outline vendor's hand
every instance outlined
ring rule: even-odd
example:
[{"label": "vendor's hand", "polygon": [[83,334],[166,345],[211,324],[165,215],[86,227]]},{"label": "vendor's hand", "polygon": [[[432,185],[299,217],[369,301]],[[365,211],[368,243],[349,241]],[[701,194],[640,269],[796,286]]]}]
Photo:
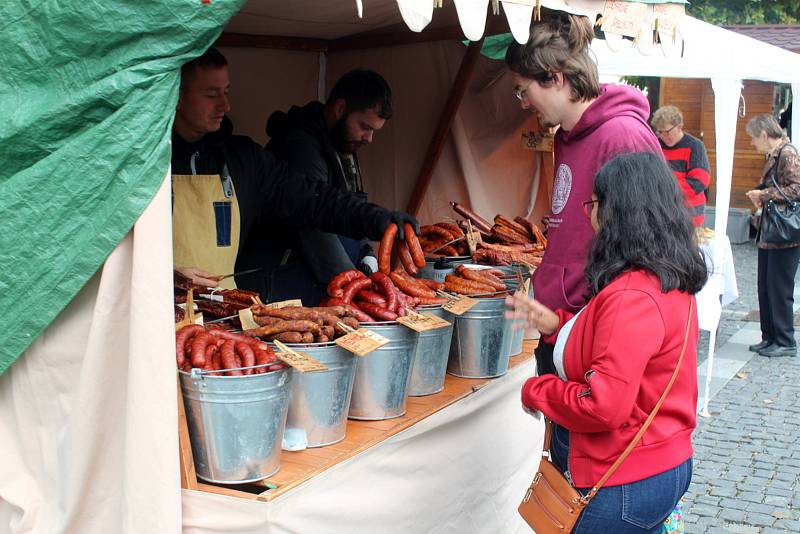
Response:
[{"label": "vendor's hand", "polygon": [[529,298],[523,293],[518,292],[506,298],[506,307],[508,308],[505,314],[506,318],[521,322],[522,324],[516,323],[511,326],[515,329],[520,329],[525,327],[538,329],[542,334],[549,335],[554,333],[559,323],[558,316],[551,310],[537,301]]},{"label": "vendor's hand", "polygon": [[419,235],[420,228],[419,224],[415,217],[407,213],[400,211],[392,211],[389,215],[389,219],[386,225],[387,226],[391,223],[395,223],[398,228],[397,239],[404,239],[404,223],[409,223],[413,227],[415,234]]},{"label": "vendor's hand", "polygon": [[761,199],[762,191],[756,189],[746,192],[746,196],[749,198],[756,208],[763,208],[763,203]]},{"label": "vendor's hand", "polygon": [[178,268],[175,268],[175,271],[191,280],[193,284],[209,287],[216,287],[219,282],[222,278],[222,275],[217,275],[192,267],[182,267]]}]

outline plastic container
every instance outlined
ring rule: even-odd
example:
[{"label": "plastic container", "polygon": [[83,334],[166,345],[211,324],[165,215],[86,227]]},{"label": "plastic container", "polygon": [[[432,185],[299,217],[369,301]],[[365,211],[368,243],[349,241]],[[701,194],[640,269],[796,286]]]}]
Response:
[{"label": "plastic container", "polygon": [[[745,243],[750,240],[750,218],[751,212],[749,209],[737,208],[729,208],[727,220],[727,228],[726,233],[731,243],[738,244]],[[715,226],[715,206],[706,206],[704,213],[705,217],[704,226],[713,229]]]},{"label": "plastic container", "polygon": [[353,388],[356,368],[356,356],[331,342],[310,344],[286,344],[299,352],[304,352],[327,366],[328,370],[302,373],[296,372],[291,385],[291,400],[289,404],[286,428],[301,430],[305,433],[308,447],[319,447],[336,443],[344,439],[346,432],[346,425]]},{"label": "plastic container", "polygon": [[405,414],[408,389],[418,336],[416,332],[393,321],[389,322],[362,323],[361,327],[369,329],[389,339],[389,343],[366,355],[357,359],[354,386],[350,406],[349,418],[363,420],[381,420],[399,417]]},{"label": "plastic container", "polygon": [[408,394],[412,396],[424,396],[434,394],[443,390],[450,348],[453,332],[454,315],[447,312],[440,306],[420,307],[417,311],[421,313],[428,313],[449,321],[451,325],[447,327],[435,329],[419,333],[417,343]]},{"label": "plastic container", "polygon": [[218,483],[246,483],[261,480],[277,472],[280,467],[280,457],[289,401],[292,368],[286,368],[262,374],[239,376],[211,376],[202,370],[194,369],[189,373],[178,370],[197,476],[206,481]]}]

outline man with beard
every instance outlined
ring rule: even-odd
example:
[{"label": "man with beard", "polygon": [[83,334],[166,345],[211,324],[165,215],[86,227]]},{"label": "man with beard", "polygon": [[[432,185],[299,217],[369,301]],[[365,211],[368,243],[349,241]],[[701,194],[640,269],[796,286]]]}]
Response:
[{"label": "man with beard", "polygon": [[[266,131],[271,140],[265,147],[279,159],[288,162],[291,169],[345,191],[367,198],[356,153],[360,148],[372,142],[374,132],[382,128],[392,114],[392,95],[387,82],[376,72],[358,69],[348,72],[335,84],[325,104],[314,100],[302,107],[292,106],[288,112],[276,111],[267,120]],[[340,272],[357,266],[364,271],[378,270],[371,246],[365,242],[317,230],[297,230],[282,253],[281,265],[275,272],[273,299],[282,297],[274,291],[296,294],[299,289],[308,295],[307,300],[315,300],[314,294],[321,296],[325,285],[330,278]]]}]

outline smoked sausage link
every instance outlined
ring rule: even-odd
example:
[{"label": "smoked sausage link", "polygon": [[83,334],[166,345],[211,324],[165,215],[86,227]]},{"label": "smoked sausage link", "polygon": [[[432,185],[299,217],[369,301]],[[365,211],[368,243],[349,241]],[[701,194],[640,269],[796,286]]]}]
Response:
[{"label": "smoked sausage link", "polygon": [[392,249],[398,230],[396,223],[390,223],[385,230],[379,246],[379,258],[378,256],[379,271],[387,275],[390,271]]},{"label": "smoked sausage link", "polygon": [[425,268],[426,263],[423,251],[417,235],[413,232],[413,226],[408,223],[404,224],[405,241],[412,258],[413,262],[417,268]]}]

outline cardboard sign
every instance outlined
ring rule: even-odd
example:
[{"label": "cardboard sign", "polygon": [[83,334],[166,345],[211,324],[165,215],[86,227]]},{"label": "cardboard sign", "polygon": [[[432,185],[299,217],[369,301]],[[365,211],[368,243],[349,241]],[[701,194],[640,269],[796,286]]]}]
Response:
[{"label": "cardboard sign", "polygon": [[350,352],[358,356],[363,356],[389,343],[389,339],[366,328],[360,328],[356,331],[349,327],[350,332],[344,336],[337,338],[335,343]]},{"label": "cardboard sign", "polygon": [[447,327],[451,325],[451,323],[437,316],[427,313],[419,313],[413,310],[407,309],[405,316],[397,318],[397,322],[409,328],[418,332],[422,332]]},{"label": "cardboard sign", "polygon": [[239,311],[239,318],[242,326],[242,330],[252,330],[261,326],[255,322],[251,308],[245,308],[240,310]]},{"label": "cardboard sign", "polygon": [[674,36],[677,32],[677,28],[680,21],[685,15],[685,4],[652,4],[653,14],[653,28],[663,35]]},{"label": "cardboard sign", "polygon": [[279,309],[287,307],[303,307],[302,303],[300,299],[294,299],[290,300],[282,301],[270,303],[263,305],[265,307],[269,309]]},{"label": "cardboard sign", "polygon": [[443,309],[455,315],[461,315],[473,308],[478,303],[477,299],[473,299],[464,295],[461,295],[454,298],[451,296],[447,302],[443,305]]},{"label": "cardboard sign", "polygon": [[547,152],[554,152],[554,135],[548,132],[543,132],[531,131],[522,133],[522,148],[529,150],[533,150]]},{"label": "cardboard sign", "polygon": [[605,6],[602,16],[602,21],[601,30],[606,33],[621,35],[635,38],[639,37],[648,7],[646,4],[635,2],[616,0],[607,0]]},{"label": "cardboard sign", "polygon": [[296,351],[288,347],[277,339],[272,342],[281,350],[276,355],[280,360],[289,365],[300,372],[310,372],[327,370],[326,366],[317,360],[305,353]]}]

